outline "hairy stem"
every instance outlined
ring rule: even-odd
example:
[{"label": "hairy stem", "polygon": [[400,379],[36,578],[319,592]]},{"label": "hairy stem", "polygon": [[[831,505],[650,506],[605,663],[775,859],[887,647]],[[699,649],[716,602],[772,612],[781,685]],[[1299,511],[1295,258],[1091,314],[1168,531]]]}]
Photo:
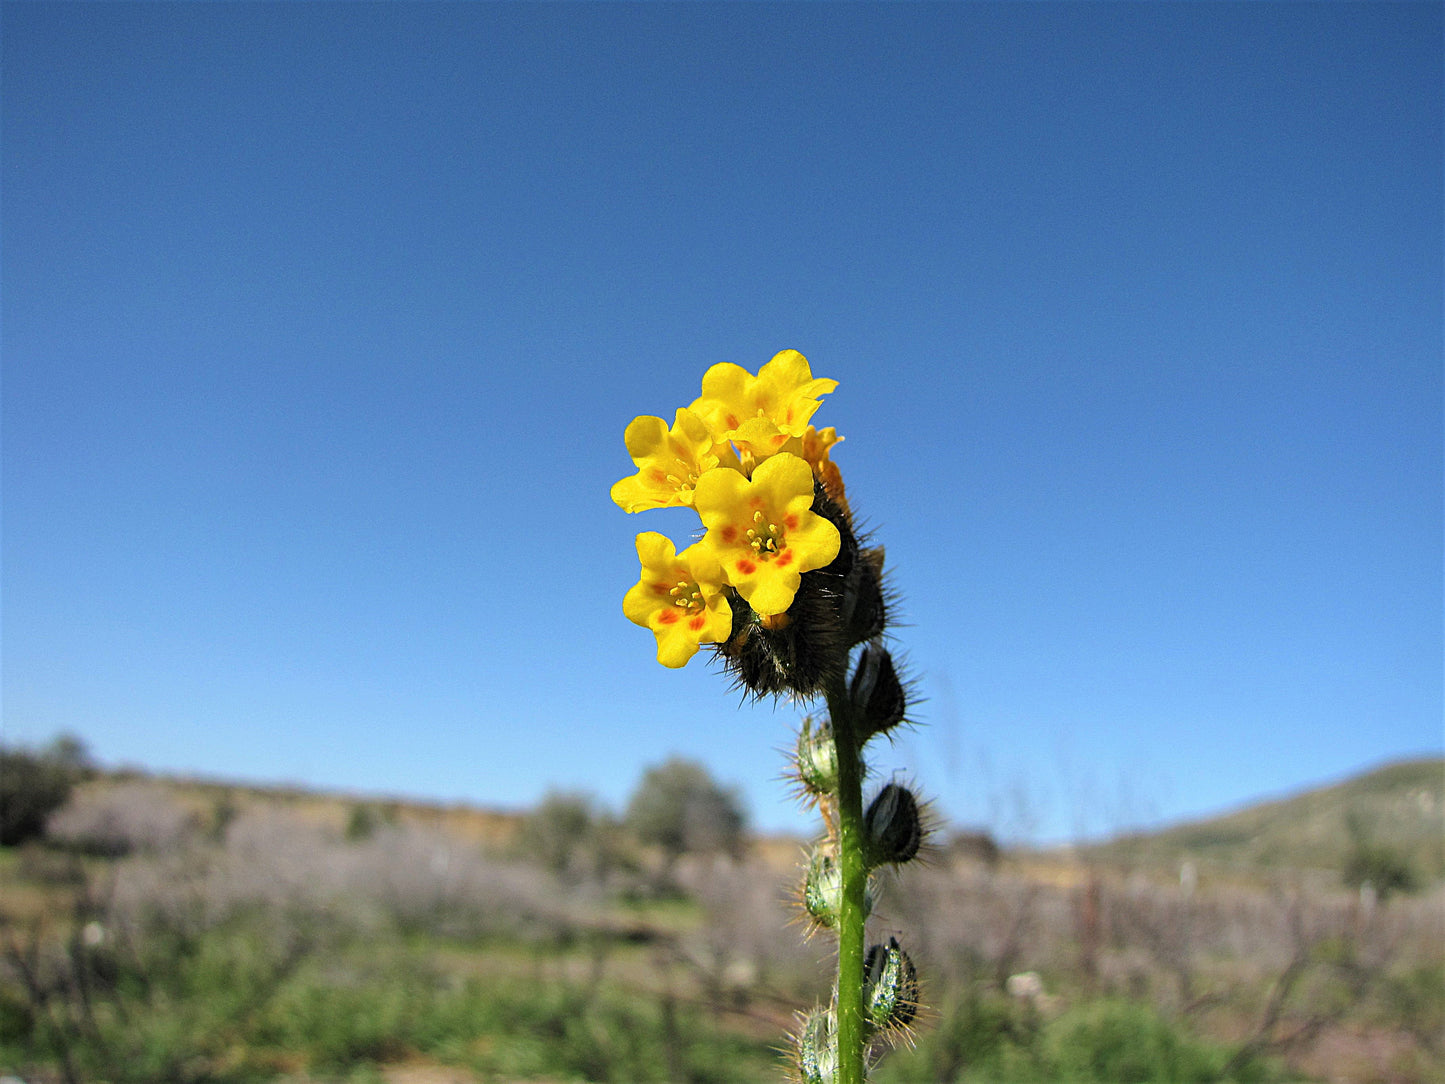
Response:
[{"label": "hairy stem", "polygon": [[858,731],[844,681],[837,679],[826,690],[837,754],[838,772],[837,812],[842,895],[838,924],[837,1027],[839,1084],[863,1084],[866,1040],[863,1011],[865,928],[865,890],[867,871],[865,862],[862,799],[863,766]]}]

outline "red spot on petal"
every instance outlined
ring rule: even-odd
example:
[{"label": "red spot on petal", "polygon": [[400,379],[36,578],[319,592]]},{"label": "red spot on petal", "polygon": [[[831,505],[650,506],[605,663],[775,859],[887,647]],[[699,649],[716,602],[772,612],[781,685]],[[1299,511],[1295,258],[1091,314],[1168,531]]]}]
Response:
[{"label": "red spot on petal", "polygon": [[731,525],[724,525],[718,529],[718,533],[721,540],[725,543],[730,544],[738,537],[738,529]]},{"label": "red spot on petal", "polygon": [[666,609],[657,614],[657,620],[659,624],[666,625],[670,625],[677,622],[679,618],[679,612],[675,609]]},{"label": "red spot on petal", "polygon": [[665,596],[669,594],[672,584],[664,583],[655,583],[651,585],[651,592],[659,596]]},{"label": "red spot on petal", "polygon": [[793,555],[790,549],[785,549],[776,555],[774,559],[774,564],[778,567],[785,567],[793,562]]},{"label": "red spot on petal", "polygon": [[784,523],[785,527],[789,530],[797,530],[799,523],[799,517],[795,514],[790,514],[785,518]]},{"label": "red spot on petal", "polygon": [[706,618],[701,615],[692,618],[688,623],[688,627],[695,632],[701,631],[706,623]]},{"label": "red spot on petal", "polygon": [[755,563],[747,558],[736,561],[735,566],[739,572],[745,575],[750,575],[755,572],[757,567]]},{"label": "red spot on petal", "polygon": [[652,468],[648,473],[648,477],[655,483],[664,484],[667,480],[667,475],[665,470],[658,468]]},{"label": "red spot on petal", "polygon": [[736,429],[739,425],[739,420],[736,415],[731,413],[726,416],[727,429]]}]

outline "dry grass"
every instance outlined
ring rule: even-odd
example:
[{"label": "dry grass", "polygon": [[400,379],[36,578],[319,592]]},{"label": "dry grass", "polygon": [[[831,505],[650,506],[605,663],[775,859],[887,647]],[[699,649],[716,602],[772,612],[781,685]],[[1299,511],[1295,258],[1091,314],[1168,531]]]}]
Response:
[{"label": "dry grass", "polygon": [[[796,840],[757,840],[743,860],[689,855],[673,865],[639,847],[572,871],[550,872],[511,850],[520,821],[470,811],[387,803],[358,819],[355,799],[129,780],[88,783],[55,821],[57,836],[89,854],[34,848],[0,854],[4,938],[11,952],[0,983],[20,990],[20,965],[27,959],[62,1001],[79,973],[76,944],[91,924],[108,952],[129,948],[146,967],[161,966],[144,948],[160,932],[193,946],[261,916],[258,967],[275,965],[275,974],[258,978],[257,997],[282,997],[300,972],[337,988],[359,1006],[395,959],[434,990],[524,990],[554,1005],[506,1026],[556,1028],[567,1013],[600,1011],[619,996],[666,1030],[688,1023],[752,1046],[735,1079],[752,1079],[773,1063],[765,1051],[788,1027],[793,1010],[825,997],[830,965],[820,942],[803,942],[788,902],[802,849]],[[1218,1060],[1272,1058],[1302,1078],[1347,1082],[1445,1080],[1445,886],[1375,902],[1321,872],[1200,867],[1181,880],[1179,870],[1116,867],[1066,854],[1030,854],[992,864],[948,854],[886,882],[870,926],[875,940],[899,932],[924,974],[935,1017],[962,998],[990,997],[1044,1026],[1101,999],[1128,999],[1222,1051]],[[374,1047],[373,1077],[403,1084],[515,1080],[538,1084],[550,1077],[539,1062],[513,1078],[501,1067],[512,1036],[491,1030],[427,1045],[418,1038]],[[575,1065],[626,1057],[597,1034]],[[900,1073],[938,1053],[926,1030],[917,1053],[896,1053]],[[1024,971],[1040,976],[1025,1000],[1009,997],[1007,980]],[[297,1075],[304,1066],[333,1064],[301,1049],[286,1081],[340,1078]],[[679,1065],[627,1062],[645,1079],[666,1079]],[[663,872],[681,896],[655,896]],[[943,1061],[967,1068],[965,1051]]]}]

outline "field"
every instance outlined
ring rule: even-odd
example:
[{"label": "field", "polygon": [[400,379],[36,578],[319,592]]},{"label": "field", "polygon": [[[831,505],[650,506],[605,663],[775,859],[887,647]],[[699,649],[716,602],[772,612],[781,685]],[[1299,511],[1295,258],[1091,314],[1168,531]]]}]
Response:
[{"label": "field", "polygon": [[[797,1010],[827,998],[826,939],[805,940],[789,899],[802,841],[750,839],[734,852],[661,854],[606,818],[557,819],[160,779],[97,774],[76,788],[43,839],[0,849],[0,1070],[27,1081],[384,1081],[396,1084],[595,1081],[742,1084],[783,1078],[779,1048]],[[1241,837],[1245,848],[1295,813],[1323,824],[1298,862],[1276,847],[1266,859],[1219,845],[1205,849],[1168,834],[1066,853],[999,852],[984,836],[944,837],[927,865],[885,882],[872,922],[877,938],[898,932],[925,975],[927,1011],[912,1044],[887,1054],[873,1077],[881,1084],[1032,1081],[1437,1081],[1445,1078],[1445,891],[1433,844],[1445,801],[1438,761],[1406,777],[1278,805]],[[1409,883],[1347,884],[1350,855],[1408,856]]]}]

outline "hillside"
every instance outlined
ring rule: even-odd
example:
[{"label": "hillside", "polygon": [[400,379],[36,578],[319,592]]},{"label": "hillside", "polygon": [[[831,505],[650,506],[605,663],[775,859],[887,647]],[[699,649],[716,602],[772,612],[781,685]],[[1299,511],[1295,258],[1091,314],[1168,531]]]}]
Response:
[{"label": "hillside", "polygon": [[457,837],[491,847],[511,842],[523,814],[460,803],[429,802],[421,799],[348,793],[290,785],[272,785],[151,773],[137,768],[94,770],[89,781],[81,784],[78,793],[96,795],[127,785],[148,785],[164,790],[178,807],[187,811],[192,826],[215,830],[249,807],[280,807],[295,813],[304,821],[340,832],[361,812],[374,823],[397,823],[438,829]]},{"label": "hillside", "polygon": [[[797,929],[798,840],[759,840],[736,862],[688,854],[667,865],[620,831],[569,833],[579,847],[562,858],[511,841],[545,839],[525,812],[93,769],[49,823],[47,840],[1,847],[0,1077],[105,1079],[121,1064],[140,1067],[125,1079],[485,1081],[632,1080],[775,1081],[777,1043],[799,1007],[827,995],[824,954]],[[1084,1042],[1160,1060],[1147,1078],[1419,1083],[1444,1080],[1445,970],[1440,932],[1445,761],[1391,765],[1329,787],[1085,851],[993,853],[956,846],[882,886],[880,916],[925,967],[937,1022],[919,1032],[916,1051],[897,1051],[889,1081],[982,1080],[945,1071],[959,1065],[1024,1067],[994,1080],[1123,1080],[1120,1072],[1081,1076],[1054,1063]],[[1376,906],[1341,883],[1353,822],[1355,839],[1411,857],[1418,891],[1379,892]],[[1022,1002],[1009,977],[1028,973],[1044,992]],[[1178,865],[1197,859],[1199,876],[1186,887]],[[1180,1072],[1179,1050],[1200,1070]]]},{"label": "hillside", "polygon": [[1130,834],[1086,849],[1086,853],[1101,860],[1148,864],[1178,862],[1186,858],[1222,866],[1342,869],[1351,850],[1360,843],[1393,851],[1407,861],[1421,879],[1430,882],[1445,878],[1445,759],[1429,758],[1388,764],[1347,780],[1275,800],[1263,801],[1227,814],[1147,833]]},{"label": "hillside", "polygon": [[[1445,880],[1445,758],[1427,758],[1384,765],[1344,781],[1253,804],[1225,814],[1147,832],[1130,833],[1105,842],[1070,850],[1069,866],[1079,858],[1111,864],[1176,868],[1183,859],[1244,872],[1272,869],[1342,870],[1351,852],[1362,846],[1387,851],[1404,860],[1421,883]],[[80,791],[95,795],[120,785],[144,782],[164,789],[187,811],[193,826],[215,828],[250,805],[285,806],[309,821],[341,831],[360,814],[372,821],[426,826],[488,846],[507,845],[527,812],[491,810],[472,806],[158,775],[134,770],[96,771]],[[753,853],[775,859],[775,866],[791,866],[802,841],[783,838],[758,838]],[[1047,850],[1017,855],[1047,865],[1065,856]]]}]

